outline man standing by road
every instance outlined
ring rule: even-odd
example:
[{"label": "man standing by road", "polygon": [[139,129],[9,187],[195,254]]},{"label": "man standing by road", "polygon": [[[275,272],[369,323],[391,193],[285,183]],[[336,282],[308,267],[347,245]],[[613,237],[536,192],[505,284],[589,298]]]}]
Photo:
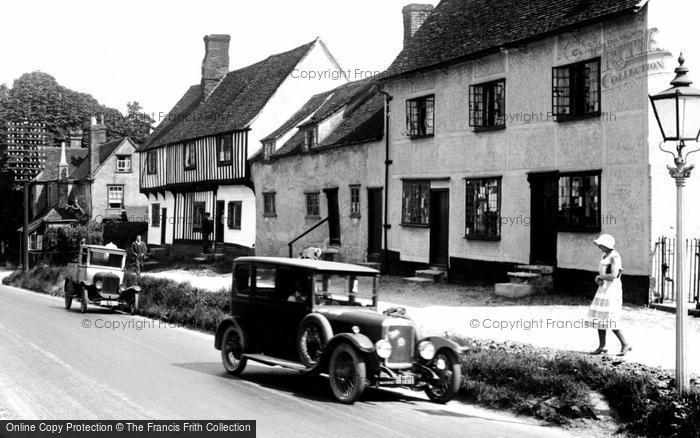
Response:
[{"label": "man standing by road", "polygon": [[135,242],[132,243],[132,253],[134,254],[136,266],[137,275],[140,276],[143,263],[145,259],[146,254],[148,250],[146,243],[141,240],[141,236],[137,235]]},{"label": "man standing by road", "polygon": [[203,249],[203,253],[209,253],[211,245],[210,240],[210,236],[212,232],[213,225],[210,216],[210,212],[205,212],[202,224]]}]

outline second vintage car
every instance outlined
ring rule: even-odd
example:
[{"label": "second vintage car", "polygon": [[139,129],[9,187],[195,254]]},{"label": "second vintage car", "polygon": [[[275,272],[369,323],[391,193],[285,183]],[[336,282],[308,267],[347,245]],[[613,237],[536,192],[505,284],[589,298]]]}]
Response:
[{"label": "second vintage car", "polygon": [[415,323],[398,308],[383,313],[377,312],[379,271],[361,266],[324,261],[266,257],[241,257],[234,260],[231,299],[232,314],[219,325],[215,338],[215,347],[220,350],[224,367],[231,374],[240,376],[249,360],[292,369],[307,373],[328,373],[333,396],[342,403],[352,403],[360,397],[366,387],[402,387],[424,391],[434,402],[445,403],[455,396],[461,384],[460,346],[454,342],[442,337],[418,338]]},{"label": "second vintage car", "polygon": [[65,307],[70,310],[74,298],[80,300],[80,309],[82,313],[86,312],[89,303],[112,308],[125,307],[134,315],[138,310],[140,287],[136,285],[128,286],[124,283],[124,277],[126,258],[126,251],[113,244],[103,246],[82,244],[79,249],[77,262],[68,264],[68,273],[64,285]]}]

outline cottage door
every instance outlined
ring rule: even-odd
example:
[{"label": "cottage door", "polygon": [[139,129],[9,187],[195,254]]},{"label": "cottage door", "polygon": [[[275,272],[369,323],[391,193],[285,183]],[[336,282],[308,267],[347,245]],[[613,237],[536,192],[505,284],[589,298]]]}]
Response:
[{"label": "cottage door", "polygon": [[430,191],[430,263],[433,265],[440,265],[446,267],[448,264],[449,223],[449,190],[445,189],[436,189]]},{"label": "cottage door", "polygon": [[327,199],[328,214],[329,236],[329,241],[330,245],[341,245],[341,236],[340,219],[338,197],[338,188],[324,189]]},{"label": "cottage door", "polygon": [[217,201],[216,204],[215,239],[216,243],[224,243],[224,230],[226,226],[225,219],[225,201]]},{"label": "cottage door", "polygon": [[382,250],[382,188],[373,188],[368,190],[368,243],[368,260],[379,257]]},{"label": "cottage door", "polygon": [[161,220],[161,231],[160,244],[162,245],[166,243],[166,235],[167,213],[167,208],[162,208],[161,213],[160,222]]},{"label": "cottage door", "polygon": [[557,246],[557,227],[558,177],[557,173],[545,173],[541,174],[530,174],[528,178],[531,190],[531,206],[530,231],[531,235],[530,262],[534,264],[556,266]]}]

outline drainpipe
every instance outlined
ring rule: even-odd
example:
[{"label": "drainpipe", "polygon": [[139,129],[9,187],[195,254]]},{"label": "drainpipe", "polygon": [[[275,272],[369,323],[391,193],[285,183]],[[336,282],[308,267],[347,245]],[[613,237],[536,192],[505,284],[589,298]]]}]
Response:
[{"label": "drainpipe", "polygon": [[390,158],[390,140],[389,136],[390,130],[390,103],[393,97],[385,91],[380,89],[378,92],[385,96],[385,131],[384,135],[385,139],[385,163],[384,200],[384,209],[383,238],[384,242],[383,249],[383,258],[382,271],[387,274],[388,271],[388,231],[391,226],[388,219],[389,189],[389,169],[393,162]]}]

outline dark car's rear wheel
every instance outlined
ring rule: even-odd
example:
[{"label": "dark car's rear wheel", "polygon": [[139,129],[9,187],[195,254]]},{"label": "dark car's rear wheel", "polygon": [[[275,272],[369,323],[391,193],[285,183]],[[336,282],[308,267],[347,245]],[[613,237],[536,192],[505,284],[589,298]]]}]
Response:
[{"label": "dark car's rear wheel", "polygon": [[222,338],[221,351],[222,360],[224,367],[229,374],[236,375],[240,375],[245,368],[247,362],[247,358],[243,356],[243,339],[241,334],[236,327],[230,327],[225,330]]},{"label": "dark car's rear wheel", "polygon": [[81,288],[81,303],[80,307],[81,313],[86,313],[89,299],[87,287],[83,286]]},{"label": "dark car's rear wheel", "polygon": [[297,349],[301,362],[307,367],[312,368],[316,366],[321,358],[324,348],[332,336],[332,330],[329,323],[323,316],[312,314],[304,318],[300,324],[298,331],[297,342]]},{"label": "dark car's rear wheel", "polygon": [[439,377],[438,381],[428,383],[425,391],[428,397],[433,401],[439,403],[446,403],[454,397],[458,392],[460,388],[462,379],[461,366],[458,356],[454,352],[447,349],[440,349],[437,353],[429,365],[430,369]]},{"label": "dark car's rear wheel", "polygon": [[329,370],[330,384],[333,393],[336,399],[341,402],[350,404],[355,402],[363,393],[366,383],[366,366],[364,360],[353,347],[344,343],[340,343],[333,351],[330,360]]},{"label": "dark car's rear wheel", "polygon": [[130,314],[135,315],[138,313],[139,305],[139,293],[134,293],[130,303],[129,310]]},{"label": "dark car's rear wheel", "polygon": [[64,284],[64,293],[65,307],[68,311],[71,307],[73,298],[72,296],[73,292],[73,287],[72,280],[66,278]]}]

